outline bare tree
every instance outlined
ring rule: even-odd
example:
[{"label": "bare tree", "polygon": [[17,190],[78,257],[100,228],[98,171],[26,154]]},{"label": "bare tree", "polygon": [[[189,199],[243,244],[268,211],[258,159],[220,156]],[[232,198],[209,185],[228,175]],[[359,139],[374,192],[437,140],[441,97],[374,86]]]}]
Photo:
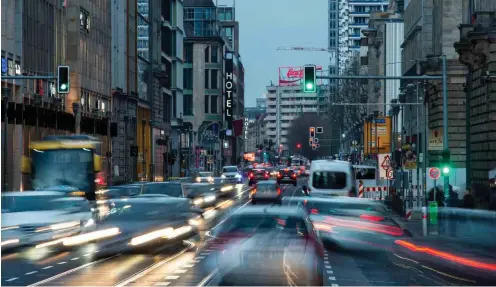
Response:
[{"label": "bare tree", "polygon": [[[330,147],[331,131],[331,127],[328,119],[324,119],[320,117],[315,113],[305,113],[305,114],[295,119],[291,124],[291,128],[287,136],[289,149],[293,155],[300,152],[296,145],[301,144],[301,153],[306,157],[310,159],[314,159],[318,157],[331,155]],[[321,147],[314,151],[309,144],[309,133],[310,127],[323,127],[323,133],[316,135],[319,139]]]}]

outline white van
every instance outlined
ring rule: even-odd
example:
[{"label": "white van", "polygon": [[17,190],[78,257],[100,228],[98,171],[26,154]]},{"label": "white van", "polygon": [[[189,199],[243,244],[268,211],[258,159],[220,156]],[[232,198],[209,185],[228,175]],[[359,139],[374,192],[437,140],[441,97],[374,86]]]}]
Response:
[{"label": "white van", "polygon": [[303,188],[306,193],[311,196],[347,196],[356,197],[357,195],[355,183],[355,177],[352,166],[349,162],[345,161],[331,160],[316,160],[311,163],[308,182],[308,186],[304,186]]}]

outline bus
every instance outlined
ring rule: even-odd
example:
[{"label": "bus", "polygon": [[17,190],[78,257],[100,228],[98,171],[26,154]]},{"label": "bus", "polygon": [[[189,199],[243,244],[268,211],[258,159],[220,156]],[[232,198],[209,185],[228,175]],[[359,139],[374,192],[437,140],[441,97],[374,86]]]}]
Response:
[{"label": "bus", "polygon": [[74,195],[84,196],[89,200],[96,200],[96,191],[106,187],[105,175],[101,171],[101,142],[96,138],[83,135],[74,135],[72,136],[48,136],[39,141],[31,142],[29,148],[29,153],[30,157],[23,156],[21,166],[22,173],[29,176],[31,185],[34,190],[59,190],[63,187],[68,187],[67,191]]}]

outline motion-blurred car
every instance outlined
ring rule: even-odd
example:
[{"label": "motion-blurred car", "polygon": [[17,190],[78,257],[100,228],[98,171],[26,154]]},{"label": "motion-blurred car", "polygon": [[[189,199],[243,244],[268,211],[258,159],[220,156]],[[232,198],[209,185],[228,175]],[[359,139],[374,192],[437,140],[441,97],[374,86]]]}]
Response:
[{"label": "motion-blurred car", "polygon": [[121,199],[111,199],[98,206],[106,217],[97,226],[96,230],[67,238],[63,242],[63,246],[80,246],[91,243],[95,244],[100,251],[98,256],[105,256],[111,254],[139,250],[147,253],[153,251],[153,247],[161,247],[171,245],[181,244],[183,240],[189,238],[197,233],[196,222],[200,217],[199,211],[191,207],[189,199],[179,198],[163,195],[156,195],[150,196],[144,195],[131,198]]},{"label": "motion-blurred car", "polygon": [[293,169],[287,168],[283,168],[285,169],[280,169],[278,174],[277,181],[279,184],[286,183],[293,184],[295,187],[297,184],[297,175]]},{"label": "motion-blurred car", "polygon": [[345,197],[324,198],[318,197],[292,197],[281,200],[283,205],[299,206],[304,208],[308,213],[321,238],[324,242],[338,249],[365,250],[375,250],[385,247],[390,247],[395,240],[408,237],[408,234],[389,217],[386,208],[380,203],[371,200]]},{"label": "motion-blurred car", "polygon": [[267,170],[258,168],[252,171],[249,176],[249,185],[251,186],[256,183],[260,181],[269,180],[269,173]]},{"label": "motion-blurred car", "polygon": [[222,170],[221,178],[223,178],[225,183],[233,184],[242,183],[242,176],[240,172],[239,171],[237,166],[224,166]]},{"label": "motion-blurred car", "polygon": [[199,172],[197,177],[196,178],[196,182],[199,183],[214,183],[214,179],[213,174],[212,172]]},{"label": "motion-blurred car", "polygon": [[250,206],[236,211],[231,217],[207,234],[206,248],[215,247],[218,253],[214,262],[205,262],[218,268],[221,281],[220,285],[229,285],[238,286],[247,285],[254,286],[261,285],[265,286],[287,284],[291,286],[299,285],[312,286],[323,286],[323,246],[314,230],[313,226],[306,213],[301,209],[284,207]]},{"label": "motion-blurred car", "polygon": [[66,192],[42,191],[25,191],[23,192],[6,192],[1,195],[2,206],[1,243],[2,250],[20,246],[32,246],[39,248],[61,246],[63,238],[69,237],[95,228],[95,223],[88,202],[83,197],[69,197]]},{"label": "motion-blurred car", "polygon": [[265,202],[272,203],[280,200],[281,194],[281,189],[276,181],[272,180],[266,181],[261,181],[256,184],[254,188],[251,192],[251,198],[252,204],[263,203]]}]

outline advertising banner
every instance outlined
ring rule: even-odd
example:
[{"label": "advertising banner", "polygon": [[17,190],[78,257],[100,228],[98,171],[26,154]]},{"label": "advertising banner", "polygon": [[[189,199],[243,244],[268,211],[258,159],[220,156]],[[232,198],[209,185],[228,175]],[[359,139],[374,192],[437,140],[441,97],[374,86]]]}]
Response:
[{"label": "advertising banner", "polygon": [[[302,67],[279,67],[279,86],[297,86],[302,84],[303,77],[304,73],[304,68]],[[322,66],[317,66],[316,69],[317,76],[319,76],[323,75],[323,70]],[[319,85],[324,84],[322,80],[317,79],[317,85]]]},{"label": "advertising banner", "polygon": [[380,154],[391,153],[391,117],[378,117],[375,121],[369,122],[365,122],[364,127],[364,152],[366,155],[373,154]]}]

